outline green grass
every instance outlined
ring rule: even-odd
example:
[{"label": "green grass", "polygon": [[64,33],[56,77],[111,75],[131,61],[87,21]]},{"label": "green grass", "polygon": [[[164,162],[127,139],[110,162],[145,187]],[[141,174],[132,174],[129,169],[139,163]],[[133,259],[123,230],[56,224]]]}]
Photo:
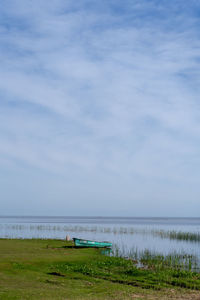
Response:
[{"label": "green grass", "polygon": [[142,268],[138,269],[134,264],[132,260],[128,260],[118,257],[110,257],[102,255],[100,250],[94,249],[74,249],[71,243],[59,240],[39,240],[35,239],[29,240],[0,239],[0,299],[84,299],[167,299],[175,297],[182,297],[179,299],[197,299],[200,295],[200,274],[190,271],[186,271],[165,267],[159,268],[156,264],[148,268]]}]

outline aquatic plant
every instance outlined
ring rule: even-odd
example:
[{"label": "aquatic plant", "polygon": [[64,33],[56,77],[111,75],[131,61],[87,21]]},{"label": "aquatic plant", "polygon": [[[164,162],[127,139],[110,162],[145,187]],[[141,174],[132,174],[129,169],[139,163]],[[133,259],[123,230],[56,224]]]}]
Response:
[{"label": "aquatic plant", "polygon": [[137,228],[126,226],[121,227],[115,226],[111,227],[95,226],[91,226],[69,225],[64,225],[30,224],[0,224],[0,230],[22,231],[25,230],[43,232],[47,231],[68,233],[72,232],[77,233],[91,232],[92,233],[101,233],[117,235],[133,235],[137,234],[142,235],[149,235],[163,239],[168,239],[172,240],[185,241],[196,243],[200,243],[200,232],[189,232],[170,230],[169,231],[163,230],[152,229],[144,228]]},{"label": "aquatic plant", "polygon": [[184,252],[178,252],[174,251],[168,254],[159,253],[148,249],[142,250],[138,250],[137,248],[133,248],[129,250],[124,247],[120,248],[116,245],[114,245],[112,253],[113,256],[118,257],[130,259],[139,267],[155,269],[166,269],[166,268],[170,269],[193,271],[200,272],[200,261],[196,255],[188,254]]},{"label": "aquatic plant", "polygon": [[151,231],[154,236],[159,236],[161,238],[167,238],[173,240],[180,240],[194,242],[200,242],[200,233],[198,232],[186,232],[171,230],[173,231],[166,231],[162,230],[158,231],[157,230],[153,230]]}]

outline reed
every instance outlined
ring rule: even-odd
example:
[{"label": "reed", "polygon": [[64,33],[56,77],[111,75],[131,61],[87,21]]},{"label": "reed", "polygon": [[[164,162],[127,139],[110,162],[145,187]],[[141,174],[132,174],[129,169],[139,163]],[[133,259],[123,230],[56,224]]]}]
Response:
[{"label": "reed", "polygon": [[123,258],[130,259],[139,267],[154,269],[158,269],[160,270],[164,269],[183,270],[200,272],[200,262],[197,256],[195,255],[188,254],[184,252],[178,252],[174,251],[168,254],[158,253],[154,251],[147,249],[143,250],[139,250],[135,248],[128,250],[124,247],[119,248],[117,245],[114,245],[112,253],[113,256]]},{"label": "reed", "polygon": [[68,225],[57,225],[35,224],[28,225],[16,224],[0,224],[0,230],[22,231],[24,230],[37,231],[41,232],[42,231],[65,232],[63,233],[69,232],[82,233],[86,232],[99,233],[111,234],[116,235],[133,235],[137,234],[144,235],[149,235],[163,239],[177,240],[182,241],[186,241],[196,243],[200,243],[200,232],[187,232],[171,230],[171,231],[160,230],[140,228],[128,227],[113,227],[91,226],[86,226],[74,225],[76,226]]},{"label": "reed", "polygon": [[192,242],[200,242],[200,234],[199,232],[193,233],[195,232],[190,232],[174,231],[167,231],[161,230],[159,231],[155,230],[151,233],[155,236],[159,236],[159,237],[164,239],[167,238],[171,240],[180,240]]}]

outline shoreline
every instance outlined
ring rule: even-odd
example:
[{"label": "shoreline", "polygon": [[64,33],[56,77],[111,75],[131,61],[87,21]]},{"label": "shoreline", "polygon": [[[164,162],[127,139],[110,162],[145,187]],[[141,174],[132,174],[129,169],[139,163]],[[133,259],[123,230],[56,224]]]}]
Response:
[{"label": "shoreline", "polygon": [[183,299],[200,299],[200,273],[177,270],[168,268],[160,268],[154,264],[148,269],[136,267],[132,260],[115,257],[105,256],[101,254],[101,250],[88,248],[82,249],[74,248],[72,242],[67,242],[63,240],[47,239],[0,239],[0,298],[5,299],[96,299]]}]

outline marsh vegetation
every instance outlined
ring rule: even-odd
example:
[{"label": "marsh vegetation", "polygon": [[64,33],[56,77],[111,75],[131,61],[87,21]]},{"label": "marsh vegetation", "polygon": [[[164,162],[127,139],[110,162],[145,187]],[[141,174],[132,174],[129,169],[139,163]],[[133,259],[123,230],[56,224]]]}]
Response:
[{"label": "marsh vegetation", "polygon": [[164,230],[141,228],[112,226],[108,227],[102,226],[95,226],[61,225],[57,225],[35,224],[28,225],[24,224],[0,224],[0,230],[10,231],[22,231],[27,230],[37,232],[45,231],[44,232],[50,231],[55,232],[60,232],[85,233],[89,232],[94,233],[101,233],[119,235],[132,235],[136,234],[145,235],[150,235],[159,237],[163,239],[180,240],[200,243],[200,232],[187,232],[172,230]]},{"label": "marsh vegetation", "polygon": [[160,253],[146,249],[142,251],[134,248],[127,250],[125,246],[121,249],[116,245],[114,245],[111,256],[112,255],[115,257],[119,257],[127,259],[132,260],[137,267],[140,268],[153,269],[151,268],[158,269],[166,269],[181,270],[200,272],[200,262],[198,256],[185,253],[186,252],[176,252],[176,251],[166,254]]}]

